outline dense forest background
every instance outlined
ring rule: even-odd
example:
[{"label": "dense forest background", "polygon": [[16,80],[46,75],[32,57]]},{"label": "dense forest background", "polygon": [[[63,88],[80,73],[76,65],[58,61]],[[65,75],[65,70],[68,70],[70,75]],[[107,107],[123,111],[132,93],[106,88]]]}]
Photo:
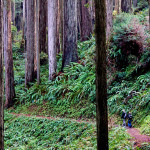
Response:
[{"label": "dense forest background", "polygon": [[[54,1],[50,0],[0,0],[0,33],[4,33],[0,38],[0,106],[1,118],[3,118],[3,95],[4,97],[5,106],[4,116],[5,130],[4,143],[5,149],[24,149],[28,150],[55,149],[97,149],[96,134],[96,68],[95,64],[97,55],[96,51],[95,36],[95,6],[93,0],[63,0],[65,1],[58,0]],[[128,112],[132,112],[133,118],[133,127],[139,130],[141,134],[150,136],[150,101],[150,23],[149,15],[150,9],[150,1],[142,0],[106,0],[106,43],[107,93],[108,124],[109,136],[109,149],[115,150],[130,149],[142,149],[146,150],[150,149],[149,141],[142,142],[132,139],[128,129],[122,127],[121,113],[124,108]],[[0,127],[4,126],[1,120]],[[1,80],[3,75],[5,80]],[[0,134],[0,142],[2,136]]]}]

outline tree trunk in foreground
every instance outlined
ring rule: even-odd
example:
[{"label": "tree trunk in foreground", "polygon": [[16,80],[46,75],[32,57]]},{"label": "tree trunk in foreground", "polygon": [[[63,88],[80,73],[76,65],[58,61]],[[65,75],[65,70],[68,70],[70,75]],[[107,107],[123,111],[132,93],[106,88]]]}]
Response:
[{"label": "tree trunk in foreground", "polygon": [[34,0],[27,0],[27,35],[26,33],[27,41],[27,46],[26,44],[27,48],[26,46],[27,50],[27,55],[26,70],[26,86],[30,83],[28,82],[33,82],[34,80],[34,33],[35,29],[34,18]]},{"label": "tree trunk in foreground", "polygon": [[106,25],[106,4],[105,0],[95,0],[95,12],[96,22],[95,26],[96,42],[96,105],[97,113],[96,117],[97,125],[97,149],[100,150],[108,150],[108,122],[107,103],[107,91],[106,72],[106,31],[105,33]]},{"label": "tree trunk in foreground", "polygon": [[77,0],[64,0],[64,39],[63,37],[64,41],[64,45],[62,65],[62,71],[64,67],[70,64],[70,62],[76,62],[78,61],[77,46]]},{"label": "tree trunk in foreground", "polygon": [[57,0],[48,0],[48,48],[49,64],[49,80],[53,80],[53,76],[56,71],[57,65],[56,55],[57,49],[56,45],[57,41],[56,42],[57,36],[57,5],[58,7],[57,2],[58,4]]},{"label": "tree trunk in foreground", "polygon": [[4,150],[4,108],[3,93],[3,0],[0,0],[0,150]]},{"label": "tree trunk in foreground", "polygon": [[12,45],[11,28],[11,0],[5,0],[4,3],[4,45],[5,67],[5,96],[6,94],[5,107],[7,108],[11,107],[14,103],[15,93],[14,83],[14,79],[13,62],[12,49]]},{"label": "tree trunk in foreground", "polygon": [[149,6],[149,31],[150,29],[150,0],[148,0]]}]

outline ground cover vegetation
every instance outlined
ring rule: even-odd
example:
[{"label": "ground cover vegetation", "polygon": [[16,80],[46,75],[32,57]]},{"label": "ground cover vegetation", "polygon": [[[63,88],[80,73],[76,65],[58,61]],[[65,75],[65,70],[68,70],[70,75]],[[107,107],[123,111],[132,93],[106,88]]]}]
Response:
[{"label": "ground cover vegetation", "polygon": [[[68,118],[95,121],[96,111],[96,100],[95,93],[96,89],[95,84],[95,40],[94,35],[90,40],[83,42],[78,41],[78,49],[79,61],[64,68],[64,72],[60,72],[61,69],[62,55],[61,51],[57,56],[57,72],[53,81],[48,81],[49,74],[47,61],[48,55],[42,52],[41,57],[41,83],[39,86],[35,81],[29,89],[25,87],[25,62],[23,49],[20,49],[21,45],[21,32],[17,32],[16,27],[12,25],[13,45],[13,52],[15,81],[16,99],[17,101],[14,106],[5,112],[5,145],[6,149],[71,149],[79,148],[80,149],[96,149],[96,131],[95,126],[91,123],[81,123],[63,119],[63,117]],[[150,105],[149,101],[150,97],[150,48],[150,33],[149,35],[146,16],[148,16],[148,9],[144,7],[145,9],[137,9],[135,13],[132,14],[122,13],[116,16],[115,17],[113,25],[113,33],[110,38],[108,43],[107,58],[108,99],[109,118],[114,117],[118,119],[112,123],[115,124],[121,125],[120,116],[124,108],[127,112],[131,111],[133,116],[133,126],[136,126],[140,128],[141,133],[150,135],[149,126],[150,118],[149,113],[150,109]],[[110,149],[133,149],[133,142],[129,140],[132,138],[125,132],[125,128],[111,126],[109,134],[109,139]],[[62,119],[54,120],[24,117],[17,117],[11,114],[12,112],[30,114],[34,115],[53,116],[62,117]],[[143,149],[147,149],[150,147],[147,145],[143,145]],[[139,3],[139,8],[144,6]]]}]

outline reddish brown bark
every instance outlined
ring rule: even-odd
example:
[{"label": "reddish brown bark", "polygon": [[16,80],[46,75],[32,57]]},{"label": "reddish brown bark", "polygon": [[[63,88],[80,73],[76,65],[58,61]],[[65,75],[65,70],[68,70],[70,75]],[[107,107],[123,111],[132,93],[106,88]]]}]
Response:
[{"label": "reddish brown bark", "polygon": [[0,0],[0,149],[3,150],[4,150],[4,108],[3,93],[3,0]]},{"label": "reddish brown bark", "polygon": [[82,0],[81,3],[81,41],[85,41],[88,40],[92,32],[91,15],[90,17],[89,11],[86,5],[88,4],[88,1],[86,0]]},{"label": "reddish brown bark", "polygon": [[5,0],[4,3],[4,45],[5,67],[5,96],[6,94],[5,107],[7,108],[11,107],[14,103],[15,94],[14,81],[14,77],[13,64],[12,47],[11,29],[11,0]]}]

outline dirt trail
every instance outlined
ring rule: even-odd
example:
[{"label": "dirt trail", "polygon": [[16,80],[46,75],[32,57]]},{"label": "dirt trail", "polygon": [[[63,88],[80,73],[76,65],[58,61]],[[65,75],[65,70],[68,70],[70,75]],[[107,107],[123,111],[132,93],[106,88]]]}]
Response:
[{"label": "dirt trail", "polygon": [[26,114],[22,114],[10,113],[16,116],[22,116],[29,117],[33,117],[45,119],[54,120],[60,120],[60,119],[73,121],[74,122],[83,123],[96,124],[96,122],[95,121],[87,120],[79,120],[68,118],[52,117],[49,117],[37,115]]},{"label": "dirt trail", "polygon": [[138,129],[134,128],[130,128],[126,131],[130,134],[130,136],[134,138],[131,140],[135,141],[134,144],[135,147],[140,147],[142,143],[146,143],[144,142],[149,143],[150,143],[150,136],[145,135],[141,135],[140,131]]},{"label": "dirt trail", "polygon": [[[128,128],[127,131],[129,133],[131,137],[133,137],[132,141],[135,141],[134,144],[135,147],[140,147],[142,143],[150,143],[150,136],[142,135],[141,135],[139,130],[135,128]],[[57,120],[61,119],[66,120],[70,120],[74,122],[83,123],[87,123],[96,125],[96,123],[93,119],[93,121],[85,120],[87,121],[81,120],[77,120],[69,118],[52,117],[40,116],[39,115],[35,116],[34,116],[30,114],[20,114],[12,113],[13,115],[18,116],[33,117],[45,119],[45,118],[51,120]]]}]

